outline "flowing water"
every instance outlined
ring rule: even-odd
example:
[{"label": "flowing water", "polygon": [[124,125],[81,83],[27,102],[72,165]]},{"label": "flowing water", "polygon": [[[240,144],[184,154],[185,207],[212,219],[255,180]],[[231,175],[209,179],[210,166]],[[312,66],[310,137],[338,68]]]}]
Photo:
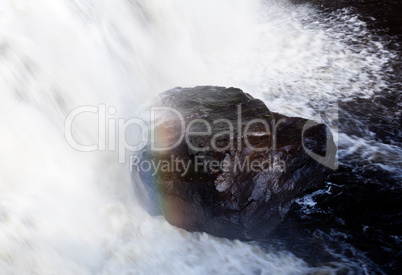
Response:
[{"label": "flowing water", "polygon": [[[342,9],[323,15],[317,8],[307,5],[295,5],[286,1],[234,0],[90,0],[86,1],[72,0],[0,0],[0,274],[286,274],[346,271],[365,273],[369,270],[381,271],[380,265],[395,269],[393,265],[366,254],[383,248],[391,256],[400,253],[400,237],[393,228],[374,224],[381,219],[382,210],[394,209],[386,223],[401,224],[394,206],[400,198],[401,162],[399,83],[394,70],[399,54],[388,46],[388,41],[367,28],[366,23],[349,9]],[[278,234],[272,242],[250,243],[221,239],[203,233],[189,233],[171,226],[161,217],[151,217],[138,203],[138,191],[130,176],[128,165],[118,163],[118,152],[98,134],[98,128],[102,126],[96,114],[87,113],[74,120],[73,137],[83,144],[98,144],[99,151],[81,152],[70,147],[65,138],[64,122],[68,114],[77,107],[106,105],[108,122],[135,117],[143,104],[158,93],[176,86],[191,86],[214,85],[238,87],[263,100],[271,110],[286,114],[318,119],[324,112],[338,140],[340,167],[328,181],[324,189],[300,199],[285,222],[283,234]],[[354,194],[371,197],[375,194],[384,194],[375,200],[359,201],[378,210],[379,219],[362,221],[347,227],[354,208],[346,202],[356,201]],[[291,231],[293,222],[302,225],[303,229]],[[372,246],[367,248],[358,244],[372,242]],[[379,231],[384,238],[375,243]],[[366,238],[361,237],[366,231],[372,235]],[[329,256],[320,256],[324,250]]]}]

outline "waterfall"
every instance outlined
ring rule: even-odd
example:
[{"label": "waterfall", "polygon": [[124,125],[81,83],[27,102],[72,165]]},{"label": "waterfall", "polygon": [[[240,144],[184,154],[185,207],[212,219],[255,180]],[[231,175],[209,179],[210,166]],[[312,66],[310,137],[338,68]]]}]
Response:
[{"label": "waterfall", "polygon": [[[308,6],[293,6],[284,1],[234,0],[90,0],[86,1],[74,0],[1,0],[0,8],[0,272],[6,274],[208,274],[214,273],[247,274],[291,274],[318,271],[287,251],[267,251],[253,244],[221,239],[202,233],[189,233],[171,226],[161,217],[150,217],[138,203],[137,192],[126,164],[118,163],[118,150],[112,150],[106,140],[99,137],[100,113],[85,113],[75,119],[72,135],[78,143],[97,145],[97,151],[81,153],[70,146],[65,137],[65,119],[74,109],[84,106],[105,106],[108,121],[136,117],[143,103],[159,93],[176,86],[216,85],[238,87],[265,101],[270,109],[289,115],[312,117],[338,100],[347,101],[358,97],[367,98],[387,85],[383,66],[392,56],[379,41],[372,40],[363,23],[352,14],[340,13],[321,22],[316,11]],[[362,37],[367,39],[356,46],[351,42]],[[318,270],[330,271],[334,267],[324,267]],[[103,150],[101,144],[107,144]]]}]

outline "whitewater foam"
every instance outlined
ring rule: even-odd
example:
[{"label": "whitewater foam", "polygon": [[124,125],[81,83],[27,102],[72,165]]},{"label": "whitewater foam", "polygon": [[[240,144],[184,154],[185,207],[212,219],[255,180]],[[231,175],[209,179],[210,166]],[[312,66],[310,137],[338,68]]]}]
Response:
[{"label": "whitewater foam", "polygon": [[[135,116],[142,102],[160,92],[176,86],[214,85],[236,86],[265,100],[270,109],[289,115],[312,117],[325,105],[353,95],[368,96],[383,86],[381,67],[390,57],[380,44],[371,44],[372,51],[357,50],[346,43],[352,34],[341,30],[349,23],[365,31],[360,22],[346,14],[326,24],[304,21],[316,12],[306,7],[298,8],[275,1],[224,0],[214,1],[154,0],[106,1],[50,1],[6,0],[0,2],[0,123],[2,130],[0,148],[0,270],[7,274],[114,274],[119,273],[136,274],[169,273],[180,274],[231,273],[291,274],[317,271],[287,252],[263,251],[254,245],[214,238],[206,234],[188,233],[173,227],[160,217],[151,217],[138,206],[136,196],[127,167],[118,163],[117,153],[113,151],[82,153],[70,148],[64,138],[64,121],[68,113],[79,106],[105,104],[116,107],[116,116],[127,118]],[[98,143],[97,114],[87,114],[74,121],[74,137],[83,144]]]}]

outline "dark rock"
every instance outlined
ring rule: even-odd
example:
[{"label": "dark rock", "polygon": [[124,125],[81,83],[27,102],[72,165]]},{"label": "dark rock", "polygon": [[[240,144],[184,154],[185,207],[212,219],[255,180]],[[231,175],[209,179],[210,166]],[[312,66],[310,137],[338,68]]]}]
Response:
[{"label": "dark rock", "polygon": [[[154,103],[153,107],[167,107],[179,111],[183,119],[171,110],[153,110],[156,115],[154,128],[155,140],[153,145],[157,148],[166,148],[177,143],[175,147],[168,150],[152,150],[150,143],[138,155],[139,161],[133,171],[138,174],[146,187],[155,207],[161,211],[169,223],[190,231],[202,231],[222,237],[246,239],[257,239],[268,235],[280,224],[294,200],[307,190],[318,188],[323,182],[330,169],[326,167],[332,165],[334,161],[335,149],[330,132],[324,124],[317,124],[303,118],[289,117],[276,113],[270,112],[263,102],[238,89],[206,86],[191,88],[176,88],[163,93]],[[197,132],[205,134],[188,134]]]}]

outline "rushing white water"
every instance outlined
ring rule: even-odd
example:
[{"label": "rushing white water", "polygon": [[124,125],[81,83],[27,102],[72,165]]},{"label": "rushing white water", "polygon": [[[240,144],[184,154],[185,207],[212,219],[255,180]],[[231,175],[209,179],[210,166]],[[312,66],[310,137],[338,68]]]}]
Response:
[{"label": "rushing white water", "polygon": [[[305,7],[294,7],[284,2],[248,0],[95,0],[82,1],[76,0],[0,0],[0,274],[200,274],[219,273],[241,274],[260,273],[291,274],[315,271],[305,263],[287,252],[264,252],[254,245],[218,239],[205,234],[189,233],[174,228],[161,218],[150,217],[138,206],[127,166],[119,164],[116,151],[79,152],[69,147],[64,136],[64,121],[68,113],[79,106],[105,104],[116,108],[115,118],[128,118],[135,115],[142,102],[159,92],[177,86],[214,85],[235,86],[264,99],[272,110],[294,115],[313,116],[322,104],[334,103],[338,98],[349,98],[353,95],[368,96],[383,86],[381,67],[390,57],[380,43],[367,45],[369,51],[348,46],[347,39],[360,39],[349,32],[340,33],[337,28],[353,25],[364,36],[364,25],[352,16],[340,15],[326,26],[316,22],[303,22],[316,12]],[[97,116],[89,114],[74,122],[75,138],[86,144],[97,143]]]}]

